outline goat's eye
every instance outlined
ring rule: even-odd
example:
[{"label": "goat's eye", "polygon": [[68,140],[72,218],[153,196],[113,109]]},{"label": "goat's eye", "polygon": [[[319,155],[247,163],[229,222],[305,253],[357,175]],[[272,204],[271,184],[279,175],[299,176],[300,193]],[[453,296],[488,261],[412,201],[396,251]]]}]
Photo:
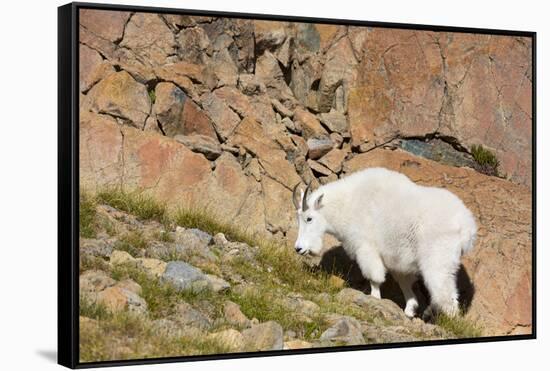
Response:
[{"label": "goat's eye", "polygon": [[306,223],[310,223],[312,221],[312,217],[307,217],[306,219]]}]

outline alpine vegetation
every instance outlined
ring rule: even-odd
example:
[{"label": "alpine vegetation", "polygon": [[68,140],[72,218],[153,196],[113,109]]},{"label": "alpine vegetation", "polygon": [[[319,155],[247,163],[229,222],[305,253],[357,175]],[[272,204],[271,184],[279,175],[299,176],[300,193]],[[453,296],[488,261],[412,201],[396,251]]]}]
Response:
[{"label": "alpine vegetation", "polygon": [[380,298],[380,286],[385,280],[386,273],[390,272],[399,284],[406,301],[405,314],[412,318],[415,314],[419,304],[411,287],[421,274],[431,297],[431,302],[423,316],[431,316],[434,311],[453,316],[459,314],[458,295],[455,276],[459,268],[461,256],[473,248],[476,238],[477,228],[474,216],[457,196],[445,189],[418,185],[403,174],[383,168],[371,168],[360,171],[311,191],[309,186],[298,195],[298,185],[294,187],[293,199],[299,222],[299,231],[295,247],[299,254],[321,254],[323,233],[329,233],[341,241],[347,254],[357,262],[364,277],[370,281],[372,297]]}]

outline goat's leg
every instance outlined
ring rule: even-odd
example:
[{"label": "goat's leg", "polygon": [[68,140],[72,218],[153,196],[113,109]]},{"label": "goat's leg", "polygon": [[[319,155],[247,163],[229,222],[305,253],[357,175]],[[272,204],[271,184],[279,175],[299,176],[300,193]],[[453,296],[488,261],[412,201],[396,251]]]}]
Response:
[{"label": "goat's leg", "polygon": [[363,276],[370,281],[371,289],[371,296],[381,299],[380,286],[385,280],[386,270],[381,258],[378,253],[368,247],[360,248],[356,253],[356,259]]},{"label": "goat's leg", "polygon": [[425,316],[433,316],[433,311],[442,312],[451,317],[455,316],[459,313],[458,296],[458,292],[456,283],[455,272],[450,269],[445,269],[445,267],[440,266],[422,270],[422,273],[426,287],[430,293],[431,301],[430,306],[426,309]]},{"label": "goat's leg", "polygon": [[416,313],[416,309],[418,308],[418,302],[413,290],[412,287],[417,278],[415,274],[392,273],[392,275],[395,279],[399,285],[403,293],[406,304],[404,311],[405,315],[410,318],[414,317]]}]

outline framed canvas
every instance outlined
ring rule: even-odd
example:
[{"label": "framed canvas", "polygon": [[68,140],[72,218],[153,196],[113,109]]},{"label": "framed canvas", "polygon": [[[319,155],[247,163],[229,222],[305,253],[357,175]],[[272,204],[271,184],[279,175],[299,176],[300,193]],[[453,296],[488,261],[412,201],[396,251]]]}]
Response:
[{"label": "framed canvas", "polygon": [[526,339],[536,338],[535,293],[535,234],[536,33],[529,32],[255,14],[79,3],[58,7],[58,104],[59,120],[58,341],[59,363],[72,368],[295,354]]}]

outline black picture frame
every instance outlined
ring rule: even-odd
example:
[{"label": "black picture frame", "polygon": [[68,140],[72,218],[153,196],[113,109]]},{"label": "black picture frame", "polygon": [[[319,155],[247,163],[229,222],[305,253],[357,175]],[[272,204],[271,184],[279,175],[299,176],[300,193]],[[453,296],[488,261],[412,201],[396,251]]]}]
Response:
[{"label": "black picture frame", "polygon": [[[210,360],[332,352],[440,345],[536,339],[537,327],[536,304],[536,187],[537,183],[536,160],[536,32],[478,28],[453,27],[436,25],[410,24],[292,16],[183,9],[88,3],[75,2],[58,7],[58,319],[58,363],[69,368],[81,368]],[[80,9],[112,10],[154,13],[163,13],[265,20],[364,26],[388,28],[516,36],[531,38],[532,46],[532,203],[532,333],[525,335],[493,336],[465,339],[429,340],[425,341],[384,344],[376,344],[305,349],[188,356],[146,359],[118,360],[84,363],[79,362],[79,283],[79,230],[79,134],[78,86],[79,82],[78,14]]]}]

